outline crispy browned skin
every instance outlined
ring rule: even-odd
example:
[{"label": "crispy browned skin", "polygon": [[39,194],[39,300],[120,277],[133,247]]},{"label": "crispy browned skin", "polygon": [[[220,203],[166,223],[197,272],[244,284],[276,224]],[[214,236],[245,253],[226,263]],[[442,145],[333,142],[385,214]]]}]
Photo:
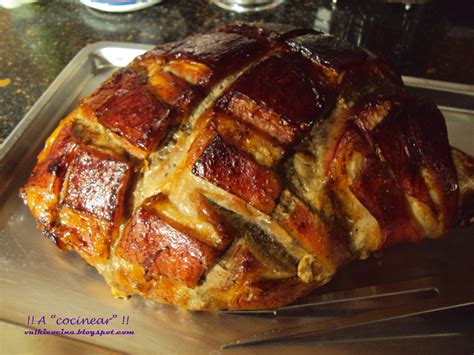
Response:
[{"label": "crispy browned skin", "polygon": [[82,256],[92,263],[108,257],[110,246],[117,236],[119,226],[123,219],[124,201],[127,188],[131,179],[132,163],[90,147],[85,146],[75,133],[74,127],[75,112],[61,123],[53,134],[39,157],[40,162],[35,168],[26,186],[23,190],[23,195],[28,204],[34,206],[33,212],[43,232],[62,248],[77,250]]},{"label": "crispy browned skin", "polygon": [[396,244],[440,237],[457,224],[472,221],[474,201],[474,158],[450,147],[443,117],[434,104],[407,92],[399,75],[391,67],[368,52],[311,29],[300,29],[285,25],[232,24],[203,34],[160,46],[136,58],[128,67],[118,71],[90,96],[81,100],[80,107],[63,120],[47,141],[29,180],[21,192],[40,229],[62,249],[74,249],[101,273],[117,296],[141,295],[154,300],[190,309],[245,309],[274,308],[294,301],[330,280],[336,271],[351,261]]},{"label": "crispy browned skin", "polygon": [[[419,238],[419,232],[411,219],[403,192],[395,180],[390,173],[388,168],[374,153],[368,144],[353,126],[353,129],[348,129],[342,138],[337,148],[337,153],[333,164],[338,166],[343,160],[346,166],[353,153],[358,152],[362,155],[364,160],[358,174],[354,177],[349,189],[360,202],[377,221],[380,229],[382,246],[388,246],[397,244],[403,241],[417,241]],[[331,172],[333,179],[337,179],[344,172],[337,171]]]},{"label": "crispy browned skin", "polygon": [[300,200],[287,191],[285,191],[281,199],[280,210],[275,213],[281,225],[293,235],[305,249],[311,251],[312,254],[318,258],[326,271],[332,273],[353,258],[346,245],[336,231],[325,223],[324,219],[309,210],[307,206]]},{"label": "crispy browned skin", "polygon": [[[248,71],[230,88],[229,92],[218,103],[218,107],[229,112],[243,121],[268,134],[284,144],[291,144],[310,128],[315,118],[319,116],[326,106],[328,90],[322,89],[320,85],[309,77],[303,68],[305,63],[298,57],[288,53],[272,56]],[[298,101],[298,105],[293,104]]]},{"label": "crispy browned skin", "polygon": [[110,222],[115,222],[119,221],[122,215],[124,194],[130,175],[130,164],[107,155],[90,149],[85,148],[76,154],[69,171],[67,184],[65,188],[62,204],[68,207],[76,210],[104,220]]},{"label": "crispy browned skin", "polygon": [[125,140],[133,146],[148,153],[155,148],[164,136],[169,124],[169,110],[167,106],[158,99],[153,96],[142,83],[139,76],[129,69],[124,69],[116,73],[112,78],[107,81],[94,93],[89,97],[81,101],[83,107],[89,108],[100,123],[114,133]]},{"label": "crispy browned skin", "polygon": [[53,226],[55,217],[55,212],[59,203],[59,198],[63,180],[67,170],[73,158],[78,143],[72,135],[72,123],[70,118],[66,118],[61,123],[47,141],[43,150],[38,158],[38,163],[33,170],[26,187],[23,192],[23,196],[28,202],[34,217],[43,231],[47,231]]},{"label": "crispy browned skin", "polygon": [[273,210],[274,206],[275,200],[280,194],[282,189],[281,184],[277,175],[269,169],[261,166],[251,158],[240,152],[235,146],[225,143],[220,136],[216,136],[206,148],[200,157],[194,164],[192,170],[193,174],[209,181],[215,184],[229,192],[242,198],[251,205],[264,212],[269,213]]},{"label": "crispy browned skin", "polygon": [[189,287],[195,287],[202,274],[215,259],[218,251],[192,236],[197,232],[179,225],[178,222],[171,222],[158,215],[157,211],[153,211],[153,200],[146,203],[134,213],[129,223],[119,246],[119,251],[127,261],[141,265],[148,277],[160,275],[182,282]]}]

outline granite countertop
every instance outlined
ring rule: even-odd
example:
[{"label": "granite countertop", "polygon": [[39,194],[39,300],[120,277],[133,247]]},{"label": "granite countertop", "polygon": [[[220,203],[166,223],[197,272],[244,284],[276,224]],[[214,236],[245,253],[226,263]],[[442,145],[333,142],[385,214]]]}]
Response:
[{"label": "granite countertop", "polygon": [[263,21],[278,22],[311,27],[337,35],[383,56],[398,68],[402,74],[463,83],[474,84],[474,17],[471,0],[453,2],[433,0],[429,5],[414,5],[408,10],[401,4],[385,4],[378,0],[340,0],[336,1],[326,0],[290,0],[274,10],[251,14],[238,14],[223,10],[203,0],[166,0],[160,4],[144,10],[125,14],[109,14],[90,9],[77,2],[62,3],[49,1],[30,4],[11,10],[0,8],[0,144],[4,140],[53,80],[82,47],[98,41],[120,41],[156,44],[174,40],[198,32],[205,31],[219,24],[237,21]]}]

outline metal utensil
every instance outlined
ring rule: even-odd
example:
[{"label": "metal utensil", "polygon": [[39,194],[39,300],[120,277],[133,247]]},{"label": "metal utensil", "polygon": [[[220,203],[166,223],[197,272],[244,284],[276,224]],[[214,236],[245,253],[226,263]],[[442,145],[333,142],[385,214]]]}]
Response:
[{"label": "metal utensil", "polygon": [[[344,307],[351,309],[358,309],[350,303],[363,300],[375,300],[372,310],[348,316],[328,319],[289,328],[275,328],[222,345],[223,349],[269,343],[278,341],[295,340],[310,335],[322,335],[332,331],[411,316],[440,310],[474,304],[474,283],[469,278],[470,273],[466,273],[455,277],[430,277],[390,284],[374,286],[315,296],[305,300],[306,302],[269,311],[253,311],[221,312],[226,315],[257,315],[290,316],[299,311],[309,312],[313,307],[334,304],[348,304]],[[410,295],[421,295],[426,295],[416,300],[411,299],[407,302],[392,306],[394,301],[389,298]]]}]

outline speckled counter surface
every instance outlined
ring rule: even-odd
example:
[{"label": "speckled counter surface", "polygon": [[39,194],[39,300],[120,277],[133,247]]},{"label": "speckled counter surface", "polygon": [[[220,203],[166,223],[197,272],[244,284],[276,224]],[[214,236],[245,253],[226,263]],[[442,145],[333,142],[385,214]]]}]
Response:
[{"label": "speckled counter surface", "polygon": [[46,1],[22,6],[13,10],[0,9],[0,144],[4,140],[52,81],[81,48],[88,44],[100,41],[120,41],[156,44],[174,40],[193,33],[205,31],[219,24],[237,21],[263,21],[289,23],[301,26],[308,26],[334,34],[367,48],[389,60],[404,74],[442,80],[474,84],[474,8],[471,0],[455,1],[435,0],[428,5],[412,6],[408,11],[401,5],[361,0],[317,1],[289,0],[277,9],[254,14],[238,14],[219,9],[205,0],[166,0],[161,4],[141,11],[125,14],[108,14],[89,9],[77,2],[62,2]]}]

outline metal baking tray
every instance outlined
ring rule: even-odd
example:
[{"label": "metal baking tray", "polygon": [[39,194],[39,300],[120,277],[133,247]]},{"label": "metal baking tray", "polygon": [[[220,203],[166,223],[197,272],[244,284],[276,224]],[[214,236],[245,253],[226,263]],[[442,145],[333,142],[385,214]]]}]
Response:
[{"label": "metal baking tray", "polygon": [[[18,190],[26,181],[46,138],[62,118],[76,106],[77,99],[90,93],[118,67],[125,66],[131,59],[152,47],[146,45],[108,42],[99,42],[82,49],[62,72],[19,124],[0,148],[0,278],[1,296],[0,319],[28,327],[28,316],[46,317],[47,324],[38,328],[74,330],[79,326],[53,326],[51,316],[63,317],[110,317],[117,314],[112,326],[101,326],[105,330],[132,330],[136,334],[117,336],[97,336],[73,335],[68,338],[121,352],[146,353],[219,353],[221,344],[280,325],[291,326],[315,320],[311,317],[290,317],[280,319],[228,316],[207,312],[187,312],[171,306],[161,305],[136,297],[126,300],[115,299],[100,276],[74,253],[62,253],[36,229],[33,218],[18,196]],[[473,320],[462,316],[473,312],[471,307],[464,307],[462,312],[444,311],[432,316],[419,316],[397,321],[390,321],[368,329],[349,330],[340,340],[309,338],[305,341],[275,344],[254,348],[224,350],[225,353],[272,353],[276,350],[300,353],[339,353],[396,352],[410,350],[435,353],[472,351]],[[411,279],[447,272],[453,274],[474,271],[474,227],[455,230],[444,240],[424,242],[420,245],[402,245],[385,251],[382,259],[371,258],[365,261],[353,263],[338,273],[330,283],[315,292],[333,291]],[[474,112],[465,108],[472,108],[474,88],[470,86],[430,81],[414,78],[404,78],[407,84],[426,93],[431,92],[444,99],[440,104],[446,119],[451,144],[474,155]],[[455,108],[445,99],[456,95]],[[128,316],[128,324],[122,324],[123,316]]]}]

